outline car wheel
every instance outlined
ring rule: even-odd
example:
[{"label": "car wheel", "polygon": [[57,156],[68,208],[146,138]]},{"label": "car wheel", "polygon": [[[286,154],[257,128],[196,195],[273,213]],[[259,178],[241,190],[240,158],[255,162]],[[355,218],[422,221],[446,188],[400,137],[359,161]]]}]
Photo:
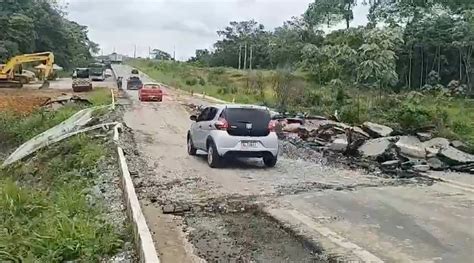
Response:
[{"label": "car wheel", "polygon": [[217,149],[214,143],[212,142],[211,142],[208,147],[208,153],[207,157],[208,165],[212,168],[217,168],[220,166],[221,162],[221,158],[218,153]]},{"label": "car wheel", "polygon": [[277,161],[277,157],[275,157],[272,155],[264,157],[263,156],[263,161],[266,166],[269,167],[274,167],[276,165]]},{"label": "car wheel", "polygon": [[188,154],[192,156],[196,155],[197,150],[194,146],[192,140],[190,136],[188,136],[187,143],[187,150]]}]

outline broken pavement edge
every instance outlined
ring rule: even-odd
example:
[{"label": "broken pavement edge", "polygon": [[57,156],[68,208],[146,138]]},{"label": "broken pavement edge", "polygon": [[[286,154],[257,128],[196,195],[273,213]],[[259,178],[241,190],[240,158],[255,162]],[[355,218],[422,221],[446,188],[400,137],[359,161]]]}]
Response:
[{"label": "broken pavement edge", "polygon": [[[132,224],[133,238],[137,254],[140,262],[145,263],[160,263],[160,261],[149,229],[142,211],[140,205],[130,174],[123,149],[117,145],[117,150],[119,163],[121,170],[121,177],[120,184],[123,194],[123,198],[129,219]],[[117,124],[114,128],[114,133],[113,138],[116,144],[118,143],[119,137],[119,132],[122,128],[122,124]],[[112,92],[112,108],[115,108],[115,99]]]}]

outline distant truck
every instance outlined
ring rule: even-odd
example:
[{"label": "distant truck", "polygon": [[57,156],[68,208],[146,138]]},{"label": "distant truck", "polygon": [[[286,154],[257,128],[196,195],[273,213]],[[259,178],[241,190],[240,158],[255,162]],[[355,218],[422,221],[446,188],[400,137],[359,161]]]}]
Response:
[{"label": "distant truck", "polygon": [[114,52],[115,53],[110,54],[109,57],[111,63],[114,64],[121,64],[123,61],[123,56],[120,54],[118,54]]},{"label": "distant truck", "polygon": [[104,81],[106,77],[105,76],[105,68],[106,70],[105,64],[101,63],[93,63],[88,66],[88,67],[91,80],[96,81]]}]

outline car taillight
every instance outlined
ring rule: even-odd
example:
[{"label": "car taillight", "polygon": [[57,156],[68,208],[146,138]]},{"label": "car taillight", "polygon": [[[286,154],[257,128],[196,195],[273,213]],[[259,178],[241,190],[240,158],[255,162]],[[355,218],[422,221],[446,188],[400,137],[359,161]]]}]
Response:
[{"label": "car taillight", "polygon": [[217,122],[215,123],[215,127],[219,130],[227,130],[229,126],[227,120],[223,118],[219,118]]},{"label": "car taillight", "polygon": [[270,132],[274,132],[275,130],[275,129],[277,122],[276,120],[271,120],[268,125],[268,129]]}]

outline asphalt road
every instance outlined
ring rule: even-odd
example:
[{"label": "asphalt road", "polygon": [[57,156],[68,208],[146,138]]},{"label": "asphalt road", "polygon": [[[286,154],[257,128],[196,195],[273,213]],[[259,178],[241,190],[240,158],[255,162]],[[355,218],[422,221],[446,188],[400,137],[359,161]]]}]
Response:
[{"label": "asphalt road", "polygon": [[[474,212],[473,208],[474,194],[472,190],[443,183],[430,184],[392,179],[386,179],[359,171],[344,169],[327,165],[323,162],[307,162],[281,156],[275,169],[267,169],[257,160],[231,162],[225,169],[212,169],[208,167],[204,157],[191,157],[186,154],[186,134],[190,124],[189,115],[181,104],[187,102],[210,104],[210,102],[169,88],[162,103],[139,103],[136,91],[128,91],[132,104],[124,117],[127,125],[133,129],[137,150],[147,164],[138,168],[141,176],[135,180],[146,218],[163,262],[184,262],[199,261],[182,230],[182,220],[178,217],[163,215],[160,208],[162,203],[184,202],[190,204],[200,204],[216,200],[251,202],[258,202],[266,213],[301,235],[320,244],[328,253],[348,259],[360,259],[367,262],[472,262],[474,247]],[[125,79],[132,69],[124,65],[114,65],[115,71]],[[153,81],[142,74],[143,81],[149,82]],[[465,179],[464,183],[471,184],[473,179]]]}]

